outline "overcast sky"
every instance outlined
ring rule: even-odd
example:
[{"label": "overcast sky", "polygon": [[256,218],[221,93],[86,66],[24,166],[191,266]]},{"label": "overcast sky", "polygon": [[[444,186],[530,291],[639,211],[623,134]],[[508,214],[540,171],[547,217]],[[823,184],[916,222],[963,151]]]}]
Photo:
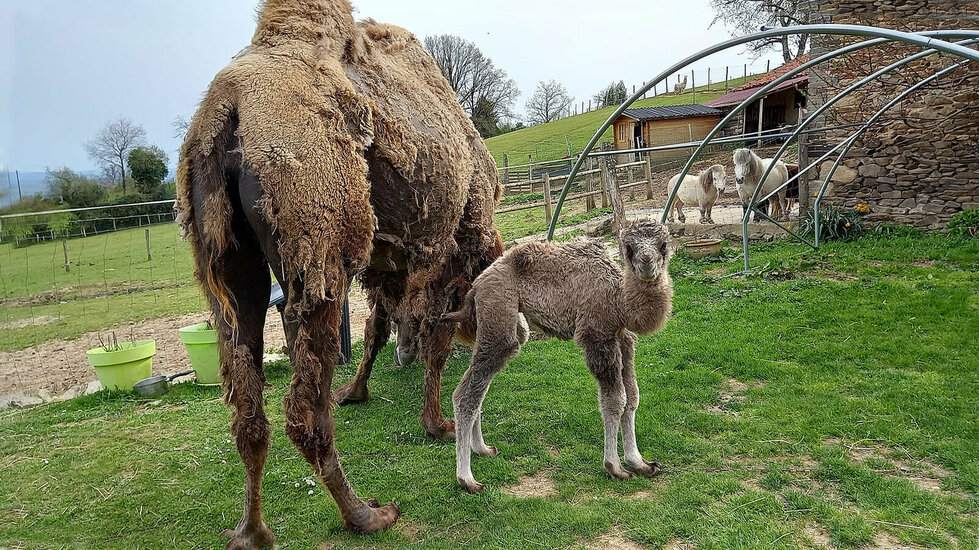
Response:
[{"label": "overcast sky", "polygon": [[[178,114],[189,118],[214,74],[252,38],[256,0],[0,0],[0,166],[31,172],[64,165],[81,171],[96,168],[82,146],[108,121],[123,115],[145,126],[149,143],[161,146],[175,163],[179,139],[174,138],[171,123]],[[565,84],[580,103],[612,80],[638,85],[678,59],[728,37],[724,27],[708,28],[713,17],[707,0],[562,0],[353,0],[357,18],[369,17],[405,27],[420,37],[448,32],[473,41],[516,81],[523,95],[514,108],[522,116],[526,99],[540,80],[555,79]],[[737,50],[714,57],[696,67],[741,65],[745,60]]]}]

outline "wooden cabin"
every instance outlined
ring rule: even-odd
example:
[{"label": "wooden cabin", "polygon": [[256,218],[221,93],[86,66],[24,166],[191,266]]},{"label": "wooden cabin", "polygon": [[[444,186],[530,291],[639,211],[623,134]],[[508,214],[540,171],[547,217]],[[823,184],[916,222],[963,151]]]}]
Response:
[{"label": "wooden cabin", "polygon": [[[752,102],[724,127],[724,135],[756,134],[760,135],[776,133],[782,128],[795,126],[799,120],[801,110],[805,108],[807,101],[808,73],[804,71],[774,87]],[[736,88],[730,93],[719,98],[706,102],[707,106],[720,109],[725,115],[760,90],[765,85],[809,60],[809,53],[795,59]]]},{"label": "wooden cabin", "polygon": [[[614,145],[616,150],[622,150],[684,143],[704,139],[720,120],[723,111],[702,105],[693,104],[627,109],[614,122]],[[689,155],[690,149],[677,149],[649,153],[653,158],[659,160],[683,157]]]}]

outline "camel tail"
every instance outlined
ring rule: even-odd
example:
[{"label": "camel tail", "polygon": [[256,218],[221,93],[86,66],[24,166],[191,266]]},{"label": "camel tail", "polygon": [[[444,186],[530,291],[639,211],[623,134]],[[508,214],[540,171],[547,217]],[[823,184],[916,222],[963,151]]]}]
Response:
[{"label": "camel tail", "polygon": [[[235,241],[232,226],[233,208],[228,193],[225,166],[228,144],[234,136],[236,113],[220,120],[208,113],[198,113],[189,130],[181,149],[177,173],[177,201],[178,221],[185,237],[191,244],[195,260],[195,276],[202,288],[211,297],[214,320],[223,320],[231,329],[233,335],[237,333],[237,319],[235,299],[227,285],[223,257]],[[202,133],[208,139],[201,139]]]}]

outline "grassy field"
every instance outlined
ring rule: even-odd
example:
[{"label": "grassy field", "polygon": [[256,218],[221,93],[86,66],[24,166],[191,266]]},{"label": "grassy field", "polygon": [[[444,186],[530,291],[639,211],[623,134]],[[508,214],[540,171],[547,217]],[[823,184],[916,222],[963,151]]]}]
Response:
[{"label": "grassy field", "polygon": [[[612,482],[602,468],[602,433],[594,383],[572,343],[532,340],[494,383],[484,408],[486,439],[501,449],[499,458],[474,458],[473,472],[490,487],[478,496],[464,494],[454,480],[454,446],[426,439],[418,421],[423,367],[393,368],[390,345],[379,359],[369,404],[337,409],[338,441],[344,468],[361,495],[399,502],[405,512],[393,531],[363,538],[344,531],[332,500],[320,486],[307,486],[310,471],[284,435],[281,402],[290,380],[288,363],[270,365],[267,399],[275,433],[265,477],[266,518],[282,548],[561,548],[629,543],[657,549],[676,541],[699,549],[859,547],[900,543],[916,547],[975,548],[979,531],[979,340],[979,242],[905,233],[828,245],[819,255],[788,241],[755,246],[753,260],[766,267],[750,278],[722,278],[739,267],[735,251],[719,262],[674,260],[675,314],[662,334],[638,339],[636,363],[642,395],[637,429],[643,455],[666,466],[658,478]],[[182,385],[159,401],[103,394],[26,410],[6,411],[0,420],[0,548],[223,548],[218,533],[239,520],[244,472],[228,435],[229,416],[216,390]],[[461,350],[451,357],[444,382],[443,406],[451,410],[449,394],[468,364],[469,354]],[[521,483],[521,476],[532,476],[547,492],[520,498],[503,489]],[[339,371],[338,382],[351,378],[353,365]]]},{"label": "grassy field", "polygon": [[177,225],[170,223],[150,227],[152,260],[147,259],[144,227],[67,241],[71,271],[65,272],[63,247],[60,240],[17,249],[8,243],[0,246],[0,322],[5,326],[0,333],[0,351],[22,349],[54,338],[71,339],[88,332],[124,326],[130,322],[206,310],[206,305],[193,279],[193,265],[188,244],[179,239]]},{"label": "grassy field", "polygon": [[[193,278],[193,265],[188,243],[179,239],[176,224],[153,225],[150,230],[152,260],[147,260],[144,229],[135,229],[71,240],[67,243],[71,265],[67,273],[64,268],[64,252],[60,240],[17,249],[10,244],[0,244],[0,352],[27,348],[56,338],[70,340],[89,332],[119,330],[133,322],[206,310],[207,306]],[[497,224],[506,241],[546,231],[543,208],[502,214],[497,217]],[[585,215],[581,201],[569,204],[562,217],[561,226],[580,223],[605,212],[599,209]]]},{"label": "grassy field", "polygon": [[[503,155],[508,154],[510,165],[520,165],[528,163],[528,154],[533,154],[535,162],[560,159],[568,156],[570,144],[576,154],[580,152],[599,127],[617,107],[608,107],[561,119],[557,121],[512,132],[485,140],[487,145],[497,162],[498,166],[503,166]],[[724,95],[723,88],[718,90],[715,83],[708,92],[706,86],[698,87],[695,91],[681,95],[662,95],[637,101],[633,107],[647,107],[701,103]],[[730,79],[729,86],[733,88],[743,83],[746,79]],[[604,140],[612,140],[611,128],[603,136]]]}]

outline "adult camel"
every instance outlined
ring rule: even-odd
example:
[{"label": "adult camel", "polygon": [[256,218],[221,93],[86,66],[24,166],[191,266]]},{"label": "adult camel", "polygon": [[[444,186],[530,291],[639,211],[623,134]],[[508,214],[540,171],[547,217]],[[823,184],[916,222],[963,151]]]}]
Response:
[{"label": "adult camel", "polygon": [[409,314],[416,324],[421,356],[426,364],[422,426],[435,437],[454,438],[454,425],[439,408],[440,379],[456,326],[438,321],[445,312],[457,309],[475,277],[503,251],[493,223],[493,211],[500,191],[494,162],[438,67],[414,36],[402,29],[368,20],[355,23],[348,0],[266,0],[261,4],[253,41],[216,75],[191,123],[181,151],[177,177],[179,219],[193,250],[197,277],[209,299],[218,330],[226,401],[233,406],[232,431],[247,473],[243,518],[229,534],[228,549],[269,547],[274,541],[261,512],[262,473],[270,442],[270,427],[263,405],[263,329],[272,270],[288,295],[284,315],[294,375],[284,403],[287,433],[335,499],[346,527],[364,533],[386,529],[398,519],[399,507],[358,498],[342,471],[335,446],[331,385],[338,355],[341,305],[352,278],[359,275],[374,305],[368,344],[385,334],[392,308]]}]

